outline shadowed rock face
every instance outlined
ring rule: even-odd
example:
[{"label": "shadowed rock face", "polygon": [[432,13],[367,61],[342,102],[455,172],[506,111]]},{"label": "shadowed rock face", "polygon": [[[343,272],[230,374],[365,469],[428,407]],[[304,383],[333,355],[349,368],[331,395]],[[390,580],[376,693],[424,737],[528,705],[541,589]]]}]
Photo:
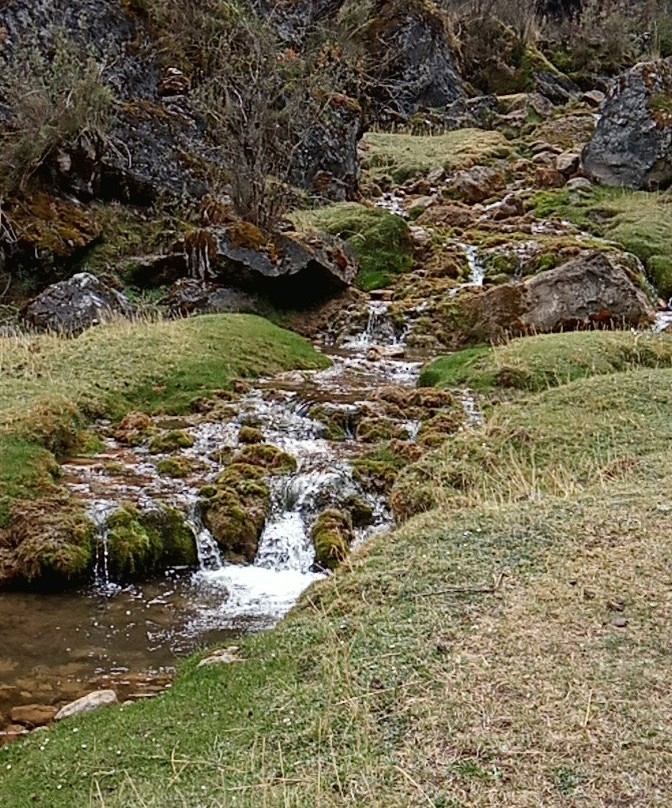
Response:
[{"label": "shadowed rock face", "polygon": [[602,108],[602,115],[593,138],[583,150],[584,169],[597,181],[606,185],[642,189],[667,188],[672,182],[672,59],[640,63],[619,77],[612,88]]},{"label": "shadowed rock face", "polygon": [[75,335],[92,326],[119,316],[130,316],[132,307],[126,297],[89,273],[79,273],[67,280],[51,285],[25,307],[23,316],[27,324],[40,330],[49,330],[68,335]]}]

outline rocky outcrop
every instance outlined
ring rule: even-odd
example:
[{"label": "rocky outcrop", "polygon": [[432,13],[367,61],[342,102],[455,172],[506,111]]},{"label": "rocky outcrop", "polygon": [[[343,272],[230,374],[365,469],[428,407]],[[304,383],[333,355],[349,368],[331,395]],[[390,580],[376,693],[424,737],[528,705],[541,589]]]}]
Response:
[{"label": "rocky outcrop", "polygon": [[119,703],[115,690],[106,689],[90,693],[62,707],[55,716],[55,720],[59,721],[63,719],[86,714],[105,706],[109,706]]},{"label": "rocky outcrop", "polygon": [[90,327],[120,317],[129,317],[132,312],[131,305],[125,296],[89,273],[83,272],[75,275],[70,279],[51,285],[27,305],[23,312],[23,318],[28,325],[39,330],[47,330],[71,336],[78,334]]},{"label": "rocky outcrop", "polygon": [[223,284],[267,297],[275,304],[296,308],[333,295],[346,289],[353,283],[357,270],[357,265],[353,252],[342,240],[324,234],[314,235],[300,235],[296,233],[266,233],[248,222],[234,222],[227,226],[200,230],[185,238],[184,247],[190,276],[204,280],[215,280]]},{"label": "rocky outcrop", "polygon": [[591,177],[602,184],[640,189],[667,188],[672,182],[672,58],[639,64],[618,78],[610,91],[601,111],[601,117],[594,136],[583,151],[583,166]]},{"label": "rocky outcrop", "polygon": [[467,294],[458,299],[459,314],[455,317],[464,331],[467,340],[495,341],[507,336],[601,327],[643,326],[653,322],[655,311],[652,304],[640,287],[632,269],[620,256],[601,253],[586,253],[553,269],[539,274],[522,283],[506,283],[475,294]]},{"label": "rocky outcrop", "polygon": [[420,0],[405,0],[399,3],[388,0],[378,0],[373,5],[367,26],[364,30],[364,45],[370,59],[373,84],[370,90],[373,105],[389,116],[405,118],[422,108],[445,106],[465,96],[464,84],[457,71],[453,43],[445,17],[433,3]]}]

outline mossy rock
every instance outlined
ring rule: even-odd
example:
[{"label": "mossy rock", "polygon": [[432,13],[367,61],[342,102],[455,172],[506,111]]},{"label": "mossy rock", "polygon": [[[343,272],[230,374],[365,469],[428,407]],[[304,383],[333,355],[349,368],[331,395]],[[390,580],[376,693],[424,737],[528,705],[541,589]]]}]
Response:
[{"label": "mossy rock", "polygon": [[143,442],[156,431],[154,424],[150,416],[142,412],[129,412],[122,420],[114,431],[114,435],[115,439],[122,443],[132,446],[137,446]]},{"label": "mossy rock", "polygon": [[311,537],[315,547],[315,562],[320,568],[333,570],[343,562],[349,553],[351,543],[353,539],[352,520],[349,513],[334,509],[328,509],[320,514],[311,532]]},{"label": "mossy rock", "polygon": [[342,408],[332,407],[320,404],[313,407],[308,414],[310,418],[324,424],[327,431],[326,436],[328,440],[335,441],[341,441],[345,440],[355,432],[361,413],[357,411]]},{"label": "mossy rock", "polygon": [[250,426],[242,426],[239,432],[238,437],[239,442],[243,444],[254,444],[263,443],[264,440],[263,433],[260,429]]},{"label": "mossy rock", "polygon": [[378,417],[368,417],[361,420],[357,427],[356,434],[357,441],[372,443],[394,439],[402,439],[407,437],[407,429],[402,425],[388,418]]},{"label": "mossy rock", "polygon": [[197,562],[197,553],[194,534],[183,517],[177,510],[167,507],[141,512],[134,506],[129,504],[123,506],[109,517],[107,525],[107,543],[108,569],[112,579],[119,582],[149,578],[165,568],[175,566],[194,566]]},{"label": "mossy rock", "polygon": [[183,457],[173,457],[165,458],[157,463],[157,470],[160,475],[175,478],[184,478],[188,476],[192,473],[197,465],[197,461],[191,458]]},{"label": "mossy rock", "polygon": [[94,526],[79,505],[66,496],[54,496],[35,500],[15,501],[10,513],[10,526],[0,531],[0,590],[25,585],[40,589],[62,589],[82,582],[92,567]]},{"label": "mossy rock", "polygon": [[226,561],[233,563],[252,563],[256,555],[260,539],[270,507],[270,492],[263,483],[249,480],[234,487],[219,487],[217,493],[203,503],[205,523],[215,539]]},{"label": "mossy rock", "polygon": [[186,432],[182,430],[172,430],[162,433],[152,438],[149,444],[149,451],[155,454],[176,451],[182,448],[188,448],[194,445],[194,438]]},{"label": "mossy rock", "polygon": [[353,495],[346,500],[343,505],[350,515],[353,527],[365,527],[371,524],[374,518],[374,507],[361,496]]},{"label": "mossy rock", "polygon": [[233,457],[233,465],[244,464],[262,467],[269,474],[285,474],[294,472],[297,467],[297,462],[295,458],[274,446],[266,444],[253,444],[244,447]]}]

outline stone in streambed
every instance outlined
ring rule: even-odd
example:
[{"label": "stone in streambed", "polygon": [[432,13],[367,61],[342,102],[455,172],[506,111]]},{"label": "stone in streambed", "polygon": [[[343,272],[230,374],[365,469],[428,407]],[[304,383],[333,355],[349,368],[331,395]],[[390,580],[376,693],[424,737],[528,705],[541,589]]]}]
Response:
[{"label": "stone in streambed", "polygon": [[118,703],[117,693],[112,690],[100,690],[86,695],[62,707],[55,715],[55,720],[58,721],[68,718],[85,714],[106,706],[110,706]]},{"label": "stone in streambed", "polygon": [[57,708],[52,706],[39,704],[30,704],[12,708],[10,715],[11,723],[18,724],[32,728],[44,726],[52,722],[58,712]]}]

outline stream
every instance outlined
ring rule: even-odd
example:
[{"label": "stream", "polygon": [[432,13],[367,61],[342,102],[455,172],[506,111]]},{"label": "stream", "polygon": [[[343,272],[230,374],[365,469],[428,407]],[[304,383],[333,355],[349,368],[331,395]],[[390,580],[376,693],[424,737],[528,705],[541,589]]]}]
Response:
[{"label": "stream", "polygon": [[[387,302],[371,299],[366,328],[323,347],[333,361],[328,370],[289,372],[261,381],[232,404],[230,418],[208,420],[207,416],[154,419],[161,430],[182,429],[194,442],[176,454],[193,461],[198,471],[180,480],[158,474],[157,465],[171,454],[151,454],[146,445],[130,447],[115,440],[111,423],[98,424],[106,448],[95,457],[75,458],[63,465],[63,478],[73,496],[83,502],[98,532],[95,579],[87,589],[63,594],[8,593],[0,596],[0,715],[24,703],[60,704],[99,687],[115,687],[121,699],[149,697],[169,685],[177,660],[198,648],[273,626],[292,606],[308,586],[328,573],[315,567],[311,528],[320,512],[354,496],[365,502],[370,513],[367,526],[355,528],[354,547],[394,524],[383,495],[364,488],[353,473],[352,461],[363,449],[350,428],[344,440],[330,440],[324,422],[310,416],[315,407],[341,412],[341,421],[347,424],[350,413],[377,413],[376,392],[384,388],[415,388],[422,357],[408,357],[403,338],[389,318]],[[269,478],[271,507],[253,564],[223,563],[217,544],[199,516],[199,488],[217,477],[223,468],[218,452],[240,449],[238,438],[242,425],[261,429],[264,441],[292,455],[297,461],[296,471]],[[150,583],[119,586],[107,572],[106,522],[124,502],[146,511],[165,503],[182,512],[197,541],[198,570],[173,569]],[[420,423],[400,416],[395,426],[407,441],[415,441]]]}]

